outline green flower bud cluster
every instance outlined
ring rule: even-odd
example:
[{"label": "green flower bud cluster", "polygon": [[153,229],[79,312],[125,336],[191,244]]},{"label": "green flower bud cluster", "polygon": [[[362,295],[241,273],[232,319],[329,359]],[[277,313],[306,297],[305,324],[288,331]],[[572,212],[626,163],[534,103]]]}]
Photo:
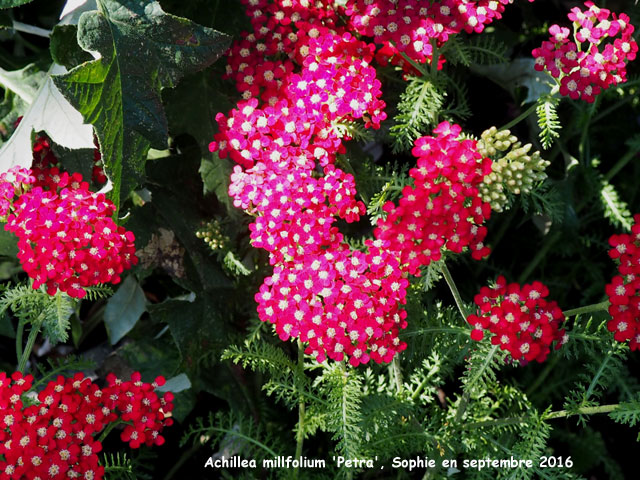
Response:
[{"label": "green flower bud cluster", "polygon": [[492,210],[498,212],[502,212],[507,204],[507,192],[517,194],[530,192],[534,184],[548,177],[544,171],[550,162],[541,158],[538,151],[528,155],[533,145],[529,144],[522,146],[521,142],[508,130],[498,131],[495,126],[483,132],[477,144],[478,151],[485,157],[489,157],[493,160],[491,173],[485,176],[483,182],[480,186],[480,193],[484,201],[490,203]]},{"label": "green flower bud cluster", "polygon": [[229,237],[223,234],[221,223],[216,219],[206,223],[196,233],[196,237],[203,239],[206,244],[214,251],[220,250],[225,248],[229,245],[230,241]]}]

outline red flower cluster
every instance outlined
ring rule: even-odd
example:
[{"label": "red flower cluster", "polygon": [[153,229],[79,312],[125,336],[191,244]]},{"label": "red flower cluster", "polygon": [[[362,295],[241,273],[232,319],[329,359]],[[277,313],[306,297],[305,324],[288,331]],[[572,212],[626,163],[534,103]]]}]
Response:
[{"label": "red flower cluster", "polygon": [[618,263],[618,273],[606,287],[606,291],[610,303],[609,312],[613,318],[608,322],[608,329],[613,332],[616,340],[622,342],[630,341],[631,350],[640,349],[640,221],[640,215],[634,215],[634,224],[629,234],[614,235],[608,240],[612,248],[608,255]]},{"label": "red flower cluster", "polygon": [[33,172],[17,167],[0,175],[0,215],[6,219],[5,229],[17,235],[19,251],[18,256],[25,271],[33,280],[34,289],[46,284],[48,294],[54,295],[58,289],[78,299],[85,295],[85,287],[107,282],[118,283],[122,272],[137,263],[133,233],[114,223],[111,217],[116,207],[103,195],[91,192],[88,185],[77,172],[71,175],[56,168],[35,166]]},{"label": "red flower cluster", "polygon": [[500,19],[506,5],[514,0],[481,0],[477,1],[457,0],[444,0],[436,2],[424,2],[420,0],[347,0],[345,10],[350,27],[358,33],[373,38],[376,43],[383,45],[387,57],[391,57],[393,63],[402,65],[406,72],[411,66],[403,64],[399,52],[403,53],[418,63],[431,62],[433,51],[432,40],[440,47],[452,35],[465,31],[469,33],[481,33],[485,26],[495,19]]},{"label": "red flower cluster", "polygon": [[134,449],[143,444],[150,446],[163,444],[164,440],[160,433],[163,428],[172,424],[173,420],[165,415],[172,410],[173,393],[168,392],[161,396],[153,392],[155,388],[164,384],[164,378],[158,377],[152,384],[140,382],[140,373],[134,373],[129,381],[123,382],[111,374],[107,378],[108,385],[101,389],[80,373],[71,378],[58,377],[56,381],[52,381],[39,393],[29,392],[34,378],[30,375],[24,376],[18,371],[9,376],[0,372],[0,480],[21,479],[60,479],[77,478],[96,480],[103,478],[104,468],[99,465],[98,454],[103,446],[94,437],[112,422],[126,422],[127,426],[120,437]]},{"label": "red flower cluster", "polygon": [[580,98],[588,102],[593,102],[595,96],[605,89],[626,81],[626,62],[635,58],[638,47],[632,36],[634,28],[629,22],[629,16],[623,13],[619,15],[598,7],[591,2],[586,2],[587,11],[583,12],[575,6],[567,16],[573,21],[573,39],[569,38],[571,33],[568,28],[554,25],[549,28],[550,40],[542,42],[542,46],[531,51],[535,59],[535,69],[539,71],[546,70],[555,78],[560,78],[560,93],[573,99]]},{"label": "red flower cluster", "polygon": [[440,259],[443,248],[459,254],[465,246],[470,246],[473,258],[480,259],[489,254],[489,248],[482,244],[487,232],[482,224],[489,218],[491,211],[490,205],[482,200],[478,188],[485,175],[491,172],[491,160],[483,157],[476,149],[476,140],[457,140],[462,128],[443,122],[434,131],[437,137],[426,136],[417,139],[412,153],[418,158],[416,167],[410,171],[410,175],[415,181],[413,186],[406,186],[397,207],[390,201],[382,207],[388,214],[385,219],[380,219],[375,233],[376,237],[388,242],[391,249],[399,253],[402,263],[410,274],[419,274],[420,267]]},{"label": "red flower cluster", "polygon": [[560,327],[565,318],[563,313],[554,300],[548,303],[545,299],[549,293],[546,286],[536,281],[532,285],[526,284],[522,287],[515,283],[507,285],[505,278],[500,275],[494,287],[482,287],[479,294],[473,299],[479,308],[478,314],[470,314],[466,320],[474,327],[471,334],[472,340],[480,341],[484,335],[484,330],[489,330],[493,335],[491,343],[510,353],[513,359],[523,362],[535,361],[544,362],[550,351],[550,347],[554,341],[557,350],[568,338]]}]

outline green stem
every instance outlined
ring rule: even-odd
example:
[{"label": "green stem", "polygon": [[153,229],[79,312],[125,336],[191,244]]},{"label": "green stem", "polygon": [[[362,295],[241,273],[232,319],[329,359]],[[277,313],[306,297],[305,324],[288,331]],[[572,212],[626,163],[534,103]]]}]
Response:
[{"label": "green stem", "polygon": [[[302,454],[304,438],[305,420],[306,408],[303,395],[299,395],[298,412],[298,422],[296,436],[296,445],[295,458],[297,459],[301,458]],[[298,339],[297,343],[298,347],[298,356],[297,375],[296,390],[300,393],[300,382],[304,375],[304,347],[301,341]],[[299,473],[299,466],[294,471],[294,478],[298,479]]]},{"label": "green stem", "polygon": [[430,38],[430,43],[432,47],[431,73],[431,78],[435,78],[437,74],[438,70],[439,57],[439,53],[436,41],[434,38]]},{"label": "green stem", "polygon": [[500,131],[504,130],[509,129],[516,125],[533,113],[536,110],[537,104],[535,101],[530,107],[517,117],[511,121],[499,128]]},{"label": "green stem", "polygon": [[601,311],[607,311],[609,306],[609,301],[605,301],[595,304],[593,304],[564,311],[564,316],[569,317],[580,315],[586,313]]},{"label": "green stem", "polygon": [[[551,412],[543,417],[543,420],[549,420],[568,417],[576,415],[587,415],[603,413],[609,413],[619,408],[620,404],[610,404],[592,407],[583,407],[574,411],[561,410],[559,411]],[[470,423],[464,424],[460,424],[461,428],[469,430],[477,428],[520,424],[528,422],[535,419],[533,417],[523,416],[518,417],[510,417],[501,419]]]},{"label": "green stem", "polygon": [[551,235],[547,237],[546,241],[531,261],[527,266],[522,272],[518,280],[518,283],[524,283],[542,260],[543,260],[548,252],[551,248],[561,237],[561,231],[557,231]]},{"label": "green stem", "polygon": [[42,313],[38,318],[32,325],[27,341],[27,343],[23,352],[19,359],[17,370],[23,373],[25,372],[26,365],[31,353],[37,337],[40,330],[41,325],[41,321]]},{"label": "green stem", "polygon": [[470,398],[470,393],[475,383],[477,382],[491,362],[500,345],[494,345],[488,353],[484,360],[483,365],[475,374],[464,386],[464,393],[457,410],[455,419],[456,423],[460,423],[462,417],[468,406]]},{"label": "green stem", "polygon": [[430,333],[449,333],[459,335],[469,335],[469,330],[462,327],[431,327],[407,332],[402,332],[398,335],[402,338],[405,337],[410,337]]},{"label": "green stem", "polygon": [[444,262],[442,261],[441,270],[446,281],[453,296],[458,309],[466,323],[468,315],[465,309],[463,301],[448,268]]},{"label": "green stem", "polygon": [[118,419],[118,420],[111,423],[104,429],[102,433],[98,439],[99,442],[102,443],[111,431],[117,426],[126,423],[128,423],[123,421]]},{"label": "green stem", "polygon": [[430,77],[429,72],[423,68],[424,67],[420,64],[419,64],[409,57],[403,52],[398,50],[403,59],[411,64],[414,68],[420,72],[422,76],[426,77]]},{"label": "green stem", "polygon": [[536,379],[527,389],[525,394],[528,398],[533,392],[537,391],[540,386],[546,379],[553,370],[561,357],[556,355],[547,363],[544,369]]},{"label": "green stem", "polygon": [[24,328],[27,320],[20,319],[18,325],[16,336],[16,348],[17,362],[19,363],[23,353],[22,347]]},{"label": "green stem", "polygon": [[598,96],[595,102],[590,105],[588,112],[584,121],[585,122],[582,128],[579,145],[579,151],[581,164],[584,165],[590,158],[590,138],[588,134],[591,121],[590,121],[593,116],[595,112],[596,107],[599,102],[600,96]]},{"label": "green stem", "polygon": [[605,180],[609,181],[621,170],[635,157],[638,152],[635,148],[630,148],[628,152],[620,158],[608,172],[604,176]]},{"label": "green stem", "polygon": [[609,404],[593,407],[582,407],[576,411],[572,411],[562,410],[550,413],[543,418],[546,420],[551,419],[562,418],[571,416],[576,415],[587,415],[603,413],[609,413],[619,408],[620,404]]},{"label": "green stem", "polygon": [[397,356],[395,356],[391,362],[391,366],[396,387],[398,394],[402,392],[403,388],[403,380],[401,368]]},{"label": "green stem", "polygon": [[172,467],[169,471],[164,477],[164,480],[171,480],[174,476],[189,458],[193,456],[195,453],[202,445],[197,443],[190,448],[190,449],[183,453],[179,459]]}]

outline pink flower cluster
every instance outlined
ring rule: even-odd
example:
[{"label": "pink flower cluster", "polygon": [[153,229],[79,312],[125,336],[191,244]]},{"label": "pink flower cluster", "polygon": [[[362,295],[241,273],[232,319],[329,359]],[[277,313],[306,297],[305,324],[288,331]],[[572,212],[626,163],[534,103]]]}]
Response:
[{"label": "pink flower cluster", "polygon": [[[432,41],[441,46],[451,36],[463,31],[480,33],[490,23],[495,19],[500,19],[506,6],[514,0],[481,0],[477,1],[445,0],[434,2],[426,2],[419,0],[347,0],[345,10],[350,27],[359,34],[372,37],[377,44],[382,44],[389,57],[394,57],[396,62],[400,62],[399,53],[403,53],[413,60],[419,63],[431,62],[433,51]],[[410,66],[399,63],[406,69]]]},{"label": "pink flower cluster", "polygon": [[337,29],[335,11],[321,2],[283,1],[277,2],[248,1],[248,12],[255,29],[231,49],[228,73],[245,99],[228,116],[218,115],[219,131],[211,148],[236,162],[229,191],[236,205],[257,217],[250,226],[253,245],[268,251],[275,271],[265,281],[256,297],[260,319],[276,324],[276,330],[284,341],[295,336],[308,343],[306,352],[315,355],[318,361],[348,359],[353,366],[370,361],[388,362],[407,346],[398,339],[398,331],[406,325],[404,311],[398,306],[405,302],[407,281],[396,257],[388,253],[382,242],[368,242],[366,253],[349,248],[334,223],[338,217],[350,222],[357,221],[366,209],[357,199],[354,178],[334,165],[336,154],[345,151],[337,124],[363,119],[366,126],[377,127],[385,117],[379,82],[372,66],[374,47],[358,40],[343,29]]},{"label": "pink flower cluster", "polygon": [[499,276],[494,287],[482,287],[479,294],[473,299],[479,308],[478,314],[470,314],[466,320],[474,327],[471,334],[473,340],[480,341],[484,336],[484,331],[488,329],[493,335],[490,342],[494,345],[500,345],[501,350],[507,350],[513,359],[523,362],[537,361],[543,363],[550,352],[551,345],[555,342],[556,350],[569,339],[559,327],[565,319],[563,312],[554,301],[548,303],[545,299],[549,292],[546,286],[539,282],[521,287],[517,283],[507,284],[504,276]]},{"label": "pink flower cluster", "polygon": [[70,378],[59,377],[49,383],[39,393],[31,392],[33,377],[16,372],[9,377],[4,372],[0,372],[0,480],[70,479],[77,478],[96,480],[103,479],[105,468],[99,465],[98,453],[102,450],[102,444],[94,438],[106,427],[114,423],[127,423],[120,437],[134,449],[142,445],[162,445],[164,440],[160,433],[164,427],[174,423],[167,415],[173,408],[173,394],[168,392],[161,396],[154,392],[155,388],[164,384],[164,378],[158,377],[152,384],[142,382],[139,373],[134,373],[129,381],[122,382],[111,373],[107,378],[108,385],[102,389],[79,373]]},{"label": "pink flower cluster", "polygon": [[618,273],[606,287],[606,291],[610,303],[609,312],[612,318],[608,323],[608,329],[613,332],[616,340],[622,342],[630,341],[631,350],[640,350],[640,219],[640,215],[635,215],[631,234],[613,235],[608,242],[613,248],[609,251],[609,255],[618,265]]},{"label": "pink flower cluster", "polygon": [[597,7],[591,2],[585,2],[587,10],[583,12],[575,6],[567,16],[573,21],[573,36],[569,28],[554,25],[549,28],[550,40],[542,42],[542,46],[531,51],[535,59],[535,69],[539,71],[547,70],[553,77],[560,79],[560,93],[573,99],[581,99],[591,103],[596,95],[609,87],[626,81],[626,63],[635,59],[638,46],[632,36],[635,27],[629,23],[629,16],[623,13],[618,15],[607,9]]},{"label": "pink flower cluster", "polygon": [[416,140],[412,153],[418,158],[416,167],[410,170],[410,175],[414,180],[414,186],[406,186],[397,206],[390,202],[383,205],[388,217],[379,220],[375,235],[389,244],[389,248],[399,253],[401,260],[409,273],[416,275],[421,267],[440,259],[443,248],[459,254],[464,247],[470,246],[473,258],[480,259],[489,254],[489,248],[483,244],[487,231],[482,224],[489,218],[491,211],[490,205],[481,199],[478,188],[485,175],[491,172],[491,160],[483,157],[476,149],[476,140],[458,140],[461,130],[460,126],[442,122],[434,131],[437,137],[426,136]]},{"label": "pink flower cluster", "polygon": [[58,169],[35,166],[33,172],[19,167],[14,168],[0,176],[0,216],[6,220],[5,230],[17,234],[19,251],[18,257],[26,273],[34,280],[33,287],[38,288],[45,284],[49,294],[53,295],[59,290],[80,299],[86,294],[84,287],[110,282],[118,283],[122,272],[137,263],[133,233],[114,223],[112,217],[115,207],[104,195],[91,192],[88,185],[77,172],[71,175]]}]

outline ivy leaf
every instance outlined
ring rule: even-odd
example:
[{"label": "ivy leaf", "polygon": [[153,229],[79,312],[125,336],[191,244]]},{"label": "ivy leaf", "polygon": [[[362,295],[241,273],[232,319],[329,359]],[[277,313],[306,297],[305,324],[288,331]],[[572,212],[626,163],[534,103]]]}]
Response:
[{"label": "ivy leaf", "polygon": [[162,150],[167,146],[168,128],[160,93],[162,88],[175,86],[184,75],[197,71],[211,64],[226,50],[230,39],[223,33],[196,24],[188,20],[165,13],[157,1],[141,2],[137,0],[97,0],[98,10],[82,13],[78,23],[78,43],[86,51],[100,54],[100,58],[78,66],[66,74],[55,78],[56,84],[69,100],[96,129],[104,163],[113,184],[112,200],[119,207],[121,197],[126,197],[141,179],[149,146]]},{"label": "ivy leaf", "polygon": [[0,9],[12,8],[15,7],[23,5],[31,2],[33,0],[0,0]]},{"label": "ivy leaf", "polygon": [[133,275],[129,275],[107,303],[104,315],[105,324],[111,344],[114,345],[132,329],[146,310],[146,301],[144,293]]}]

